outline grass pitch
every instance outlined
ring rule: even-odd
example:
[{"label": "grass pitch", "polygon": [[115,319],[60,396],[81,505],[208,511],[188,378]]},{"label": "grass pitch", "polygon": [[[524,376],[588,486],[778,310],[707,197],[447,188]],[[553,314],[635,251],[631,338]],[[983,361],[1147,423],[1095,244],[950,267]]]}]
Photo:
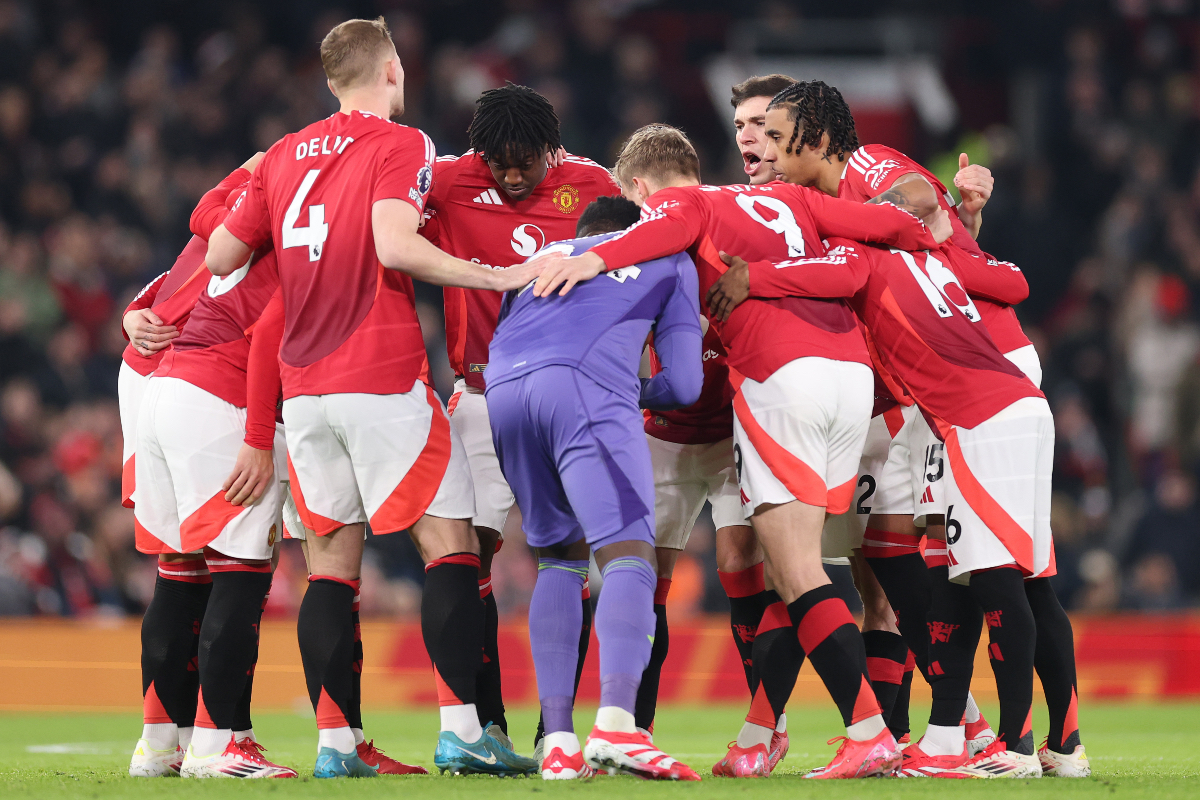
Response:
[{"label": "grass pitch", "polygon": [[[1094,776],[1087,780],[973,781],[902,780],[844,781],[800,781],[804,770],[826,763],[835,750],[824,741],[841,730],[835,711],[831,708],[797,708],[789,712],[791,752],[772,778],[758,781],[706,778],[701,783],[667,784],[644,782],[633,778],[601,776],[590,781],[548,782],[536,779],[437,776],[391,777],[363,780],[232,781],[129,778],[126,772],[131,749],[140,731],[140,718],[134,714],[0,714],[0,798],[120,798],[246,796],[291,797],[503,798],[541,793],[581,796],[745,798],[792,796],[842,798],[1011,797],[1200,798],[1200,704],[1089,704],[1080,716]],[[690,708],[661,708],[655,742],[705,776],[739,726],[742,710],[734,707]],[[430,768],[437,727],[436,712],[367,714],[367,733],[392,756]],[[268,758],[310,774],[316,750],[313,719],[285,713],[256,713],[256,735],[269,749]],[[519,709],[510,715],[510,729],[520,751],[530,754],[537,712]],[[580,710],[576,718],[578,731],[589,730],[592,712]],[[1045,713],[1035,716],[1035,731],[1045,731]],[[914,709],[913,720],[924,718],[925,709]],[[984,709],[991,720],[998,716],[996,709]]]}]

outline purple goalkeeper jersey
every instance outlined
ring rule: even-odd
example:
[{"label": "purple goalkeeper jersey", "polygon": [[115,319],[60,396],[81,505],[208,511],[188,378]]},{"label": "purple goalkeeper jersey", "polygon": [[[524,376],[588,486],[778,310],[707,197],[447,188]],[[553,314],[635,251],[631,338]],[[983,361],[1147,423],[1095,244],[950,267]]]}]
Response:
[{"label": "purple goalkeeper jersey", "polygon": [[[690,405],[699,395],[703,380],[698,299],[698,276],[688,255],[682,253],[607,272],[576,286],[565,296],[534,297],[531,285],[504,296],[484,378],[489,388],[549,366],[570,366],[585,374],[596,383],[644,408],[667,409]],[[662,369],[654,378],[638,380],[638,370],[644,345],[651,329]],[[607,234],[557,243],[546,248],[576,256],[616,234]]]}]

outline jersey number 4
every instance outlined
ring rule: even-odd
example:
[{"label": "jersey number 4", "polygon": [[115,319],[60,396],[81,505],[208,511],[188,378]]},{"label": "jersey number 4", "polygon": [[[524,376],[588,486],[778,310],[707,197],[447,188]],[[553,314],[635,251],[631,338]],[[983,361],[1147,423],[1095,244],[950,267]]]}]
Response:
[{"label": "jersey number 4", "polygon": [[282,226],[282,248],[307,247],[310,263],[320,260],[324,243],[328,236],[328,225],[325,221],[325,204],[316,204],[307,206],[309,225],[305,227],[295,227],[305,200],[321,170],[315,169],[308,171],[290,204],[285,214]]}]

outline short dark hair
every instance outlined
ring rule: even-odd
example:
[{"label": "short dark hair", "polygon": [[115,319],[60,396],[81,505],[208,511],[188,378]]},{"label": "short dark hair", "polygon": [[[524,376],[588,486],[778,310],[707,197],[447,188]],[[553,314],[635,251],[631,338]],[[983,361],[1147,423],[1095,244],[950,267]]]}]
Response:
[{"label": "short dark hair", "polygon": [[789,119],[796,124],[786,150],[790,155],[794,145],[798,148],[806,145],[817,146],[825,132],[829,134],[829,141],[825,156],[837,156],[840,162],[860,146],[852,113],[839,91],[821,81],[804,81],[794,83],[777,94],[768,105],[768,109],[782,107],[787,109]]},{"label": "short dark hair", "polygon": [[621,196],[601,196],[589,204],[581,214],[577,222],[576,237],[583,237],[624,230],[640,220],[640,208],[633,202]]},{"label": "short dark hair", "polygon": [[477,108],[467,131],[471,148],[488,160],[525,159],[542,152],[557,150],[560,145],[560,123],[552,105],[547,99],[529,87],[506,82],[504,86],[483,92],[477,102]]},{"label": "short dark hair", "polygon": [[747,100],[757,97],[765,97],[772,98],[792,84],[796,83],[796,79],[780,74],[771,74],[763,76],[753,76],[731,88],[731,104],[735,109]]}]

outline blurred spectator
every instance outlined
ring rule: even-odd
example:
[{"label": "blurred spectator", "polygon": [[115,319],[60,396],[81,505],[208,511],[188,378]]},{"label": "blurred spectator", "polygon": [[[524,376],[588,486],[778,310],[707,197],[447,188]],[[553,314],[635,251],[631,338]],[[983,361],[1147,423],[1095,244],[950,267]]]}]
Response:
[{"label": "blurred spectator", "polygon": [[[152,15],[125,16],[106,5],[0,0],[0,613],[92,614],[140,610],[153,586],[153,561],[133,551],[130,512],[117,505],[121,445],[114,406],[121,337],[119,319],[129,297],[171,264],[188,237],[187,218],[198,197],[250,154],[337,108],[312,45],[348,12],[334,8],[280,25],[279,2],[158,9]],[[939,44],[945,76],[963,111],[960,128],[935,134],[909,119],[915,152],[929,164],[956,164],[959,142],[994,169],[997,185],[980,235],[984,248],[1023,267],[1032,295],[1018,310],[1046,370],[1042,384],[1056,413],[1054,525],[1059,539],[1057,585],[1069,607],[1161,609],[1195,602],[1200,590],[1195,484],[1200,462],[1200,314],[1192,298],[1200,286],[1200,48],[1187,3],[1117,3],[1078,12],[1073,5],[1020,2],[1000,10],[967,10]],[[529,84],[553,100],[568,150],[608,164],[625,134],[650,121],[681,125],[694,138],[709,181],[740,180],[725,101],[709,102],[703,71],[710,54],[740,49],[736,23],[757,12],[754,29],[774,33],[783,59],[790,36],[806,28],[798,3],[773,2],[746,9],[676,0],[461,1],[450,4],[366,1],[352,12],[386,15],[406,70],[406,123],[426,129],[442,154],[461,154],[477,96],[507,79]],[[391,615],[416,610],[422,573],[411,541],[394,535],[371,541],[363,610]],[[672,598],[680,613],[725,608],[712,561],[711,533],[704,515],[677,571]],[[501,609],[518,614],[527,602],[534,566],[515,513],[492,579]],[[418,284],[416,296],[434,383],[445,399],[451,389],[439,290]],[[292,614],[304,589],[305,567],[296,545],[285,545],[267,613]],[[852,594],[843,570],[833,572],[840,590]],[[857,14],[853,9],[827,9],[821,16]]]}]

